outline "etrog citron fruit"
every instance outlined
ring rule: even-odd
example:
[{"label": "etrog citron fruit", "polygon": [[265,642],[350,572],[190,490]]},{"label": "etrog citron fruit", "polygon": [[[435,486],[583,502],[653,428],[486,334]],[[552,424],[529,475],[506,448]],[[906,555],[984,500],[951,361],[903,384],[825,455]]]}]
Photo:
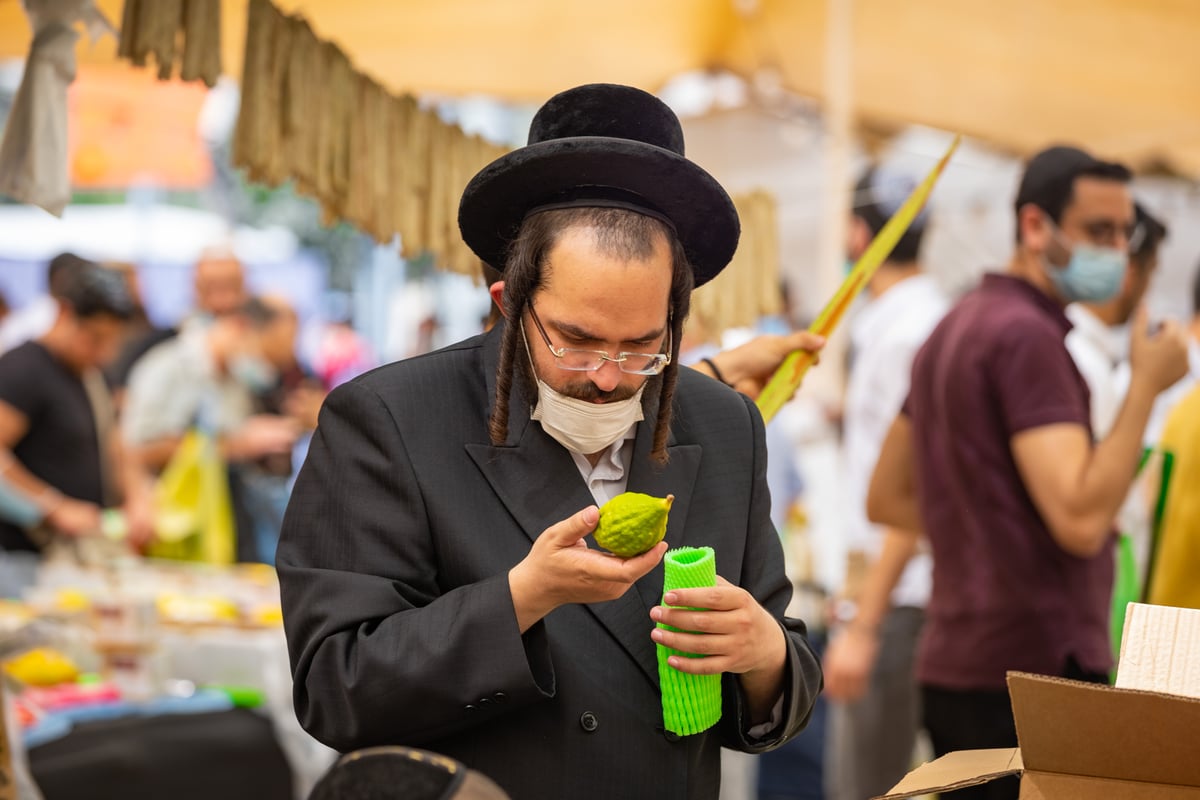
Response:
[{"label": "etrog citron fruit", "polygon": [[612,498],[600,508],[598,524],[593,535],[599,546],[623,558],[629,558],[645,552],[662,540],[665,535],[669,510],[674,498],[673,494],[663,498],[635,492],[625,492]]}]

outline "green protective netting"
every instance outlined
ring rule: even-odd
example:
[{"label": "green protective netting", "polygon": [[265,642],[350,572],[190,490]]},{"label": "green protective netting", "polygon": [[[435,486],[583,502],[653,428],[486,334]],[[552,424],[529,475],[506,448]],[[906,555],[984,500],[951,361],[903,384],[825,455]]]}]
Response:
[{"label": "green protective netting", "polygon": [[[678,671],[667,664],[668,656],[698,657],[657,644],[657,652],[665,729],[681,736],[699,733],[711,728],[721,717],[721,675],[694,675]],[[664,595],[674,589],[715,587],[716,583],[715,554],[711,547],[690,548],[684,547],[668,551],[664,558]],[[659,623],[658,627],[674,631],[673,627]]]}]

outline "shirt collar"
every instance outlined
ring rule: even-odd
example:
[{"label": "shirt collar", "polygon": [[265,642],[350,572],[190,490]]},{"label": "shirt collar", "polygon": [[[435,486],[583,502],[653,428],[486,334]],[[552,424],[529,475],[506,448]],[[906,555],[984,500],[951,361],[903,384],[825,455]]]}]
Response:
[{"label": "shirt collar", "polygon": [[633,423],[625,433],[620,440],[609,446],[601,455],[594,466],[588,461],[586,456],[570,451],[572,457],[585,480],[589,481],[597,479],[609,481],[618,481],[623,478],[627,467],[626,462],[628,449],[625,445],[636,437],[637,423]]},{"label": "shirt collar", "polygon": [[1129,329],[1127,325],[1109,326],[1087,308],[1077,303],[1072,303],[1065,310],[1066,316],[1073,325],[1075,333],[1085,340],[1115,366],[1127,360],[1129,345]]},{"label": "shirt collar", "polygon": [[1013,299],[1035,306],[1060,328],[1064,337],[1072,328],[1072,324],[1064,312],[1063,306],[1026,280],[1011,274],[986,273],[981,284],[982,290],[989,293],[1003,294]]}]

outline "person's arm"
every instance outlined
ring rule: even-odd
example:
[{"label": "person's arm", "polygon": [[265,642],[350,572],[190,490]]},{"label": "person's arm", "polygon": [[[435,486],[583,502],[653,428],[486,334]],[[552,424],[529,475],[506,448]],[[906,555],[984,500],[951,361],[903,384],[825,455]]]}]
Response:
[{"label": "person's arm", "polygon": [[[218,451],[224,461],[230,463],[252,461],[265,456],[289,453],[299,433],[299,424],[290,417],[263,414],[250,417],[238,428],[218,436]],[[171,459],[183,439],[181,435],[166,435],[135,445],[128,445],[132,458],[147,473],[152,475],[162,471]]]},{"label": "person's arm", "polygon": [[143,475],[152,476],[162,471],[182,442],[182,436],[167,436],[138,444],[126,443],[124,447],[131,462],[139,466]]},{"label": "person's arm", "polygon": [[1142,436],[1156,395],[1187,373],[1186,342],[1182,328],[1168,321],[1154,334],[1148,334],[1144,310],[1133,322],[1131,355],[1132,373],[1128,394],[1110,434],[1094,448],[1084,425],[1063,423],[1040,426],[1018,432],[1011,440],[1011,449],[1025,486],[1052,536],[1062,549],[1079,557],[1094,557],[1109,540],[1114,520],[1134,478],[1142,450]]},{"label": "person's arm", "polygon": [[29,429],[29,420],[23,413],[7,403],[0,401],[0,474],[10,488],[20,494],[30,503],[37,508],[43,522],[53,529],[71,536],[87,535],[99,531],[100,511],[98,505],[66,496],[54,487],[33,475],[12,453],[12,449],[25,435]]},{"label": "person's arm", "polygon": [[154,514],[153,479],[124,442],[118,431],[113,430],[110,447],[115,470],[118,476],[127,532],[127,541],[130,546],[140,550],[154,538]]},{"label": "person's arm", "polygon": [[300,427],[297,421],[289,417],[267,414],[258,414],[248,418],[237,428],[221,435],[218,440],[219,449],[223,458],[228,462],[252,461],[267,456],[289,454],[300,432]]},{"label": "person's arm", "polygon": [[694,369],[724,382],[750,397],[756,397],[788,355],[801,350],[818,353],[825,343],[824,338],[805,330],[786,335],[763,334],[737,347],[721,351],[710,358],[711,364],[703,360],[693,365]]},{"label": "person's arm", "polygon": [[127,465],[127,479],[141,483],[148,482],[165,467],[178,447],[191,417],[196,414],[192,399],[194,393],[194,377],[188,375],[182,364],[183,356],[176,341],[152,349],[134,364],[129,376],[121,415],[120,434]]},{"label": "person's arm", "polygon": [[912,437],[912,425],[906,414],[902,411],[894,420],[886,436],[869,485],[866,509],[869,520],[874,523],[908,531],[923,530],[915,481],[915,455]]},{"label": "person's arm", "polygon": [[835,700],[849,702],[859,699],[865,692],[878,653],[879,629],[891,606],[891,596],[905,568],[919,547],[919,534],[893,528],[887,528],[883,534],[883,545],[879,556],[868,571],[861,595],[858,599],[854,616],[831,641],[824,658],[825,694]]}]

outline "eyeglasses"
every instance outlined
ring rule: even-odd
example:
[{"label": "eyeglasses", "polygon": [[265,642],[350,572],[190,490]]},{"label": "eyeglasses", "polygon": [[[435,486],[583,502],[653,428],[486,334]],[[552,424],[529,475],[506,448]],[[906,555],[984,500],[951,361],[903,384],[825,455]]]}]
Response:
[{"label": "eyeglasses", "polygon": [[[1134,244],[1133,240],[1139,229],[1135,223],[1120,223],[1113,220],[1097,219],[1095,220],[1085,220],[1078,223],[1088,241],[1096,246],[1107,247],[1118,247],[1122,244],[1132,251]],[[1055,229],[1062,231],[1059,226],[1055,225]]]},{"label": "eyeglasses", "polygon": [[593,372],[600,370],[606,360],[615,363],[620,371],[627,374],[648,375],[658,375],[671,361],[671,337],[668,331],[665,353],[619,352],[615,357],[606,351],[571,348],[556,348],[551,342],[531,303],[529,307],[530,315],[550,352],[555,358],[555,363],[558,368],[571,371]]}]

